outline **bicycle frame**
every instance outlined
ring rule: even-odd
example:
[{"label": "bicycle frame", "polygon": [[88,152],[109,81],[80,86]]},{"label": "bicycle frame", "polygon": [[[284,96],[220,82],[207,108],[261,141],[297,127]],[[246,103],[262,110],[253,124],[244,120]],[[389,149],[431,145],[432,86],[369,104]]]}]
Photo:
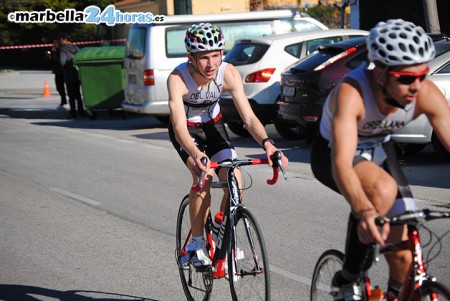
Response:
[{"label": "bicycle frame", "polygon": [[[226,207],[222,223],[219,230],[216,244],[212,238],[211,229],[206,229],[208,242],[210,246],[210,256],[213,260],[213,278],[220,278],[225,276],[224,265],[227,252],[227,247],[230,242],[230,235],[231,231],[234,226],[234,219],[236,212],[238,206],[242,206],[241,203],[242,202],[237,180],[234,171],[235,167],[229,167],[227,173],[227,184],[225,185],[228,189],[230,194]],[[213,188],[223,187],[224,186],[219,184],[222,182],[218,182],[219,185],[213,185]],[[211,214],[210,212],[208,219],[211,219]],[[212,223],[207,223],[207,228]]]},{"label": "bicycle frame", "polygon": [[[220,227],[216,243],[212,238],[212,228],[211,230],[212,221],[211,212],[209,213],[205,227],[207,243],[209,246],[209,255],[212,260],[212,277],[216,279],[221,278],[225,276],[225,268],[224,268],[228,245],[234,240],[230,241],[230,234],[235,232],[232,228],[235,224],[234,219],[239,206],[242,206],[242,202],[241,195],[237,179],[236,180],[235,169],[241,166],[251,165],[268,164],[268,159],[249,159],[245,160],[236,160],[221,162],[211,162],[210,168],[227,168],[227,181],[217,181],[211,183],[211,188],[228,188],[229,193],[229,197],[221,226]],[[281,166],[283,176],[287,179],[286,175],[280,161],[277,167],[273,167],[274,174],[272,179],[267,180],[268,185],[272,185],[276,183],[278,179],[279,171],[278,166]],[[191,188],[197,192],[202,187],[204,179],[204,173],[200,177],[200,184]],[[190,240],[191,234],[191,230],[187,236],[182,249],[184,251],[186,246]],[[275,157],[280,160],[282,157]]]},{"label": "bicycle frame", "polygon": [[[403,284],[402,290],[398,299],[400,301],[404,301],[415,300],[420,301],[421,298],[419,290],[424,281],[436,281],[436,278],[427,273],[424,261],[422,248],[419,231],[418,222],[414,222],[410,223],[406,222],[408,233],[408,239],[402,241],[391,243],[381,246],[375,245],[379,250],[374,252],[376,253],[383,254],[405,250],[411,251],[413,259]],[[371,291],[371,284],[367,272],[370,267],[370,265],[365,269],[362,276],[365,286],[366,296],[370,297]],[[374,254],[374,260],[375,262],[379,261],[377,254]],[[433,292],[431,300],[435,300],[437,297]]]}]

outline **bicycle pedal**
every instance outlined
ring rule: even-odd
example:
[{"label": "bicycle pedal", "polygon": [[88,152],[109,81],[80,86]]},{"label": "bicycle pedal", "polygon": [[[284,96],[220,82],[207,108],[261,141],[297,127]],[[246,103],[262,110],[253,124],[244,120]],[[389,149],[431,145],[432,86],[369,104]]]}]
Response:
[{"label": "bicycle pedal", "polygon": [[213,269],[212,271],[212,266],[194,266],[196,271],[196,272],[203,273],[212,273]]}]

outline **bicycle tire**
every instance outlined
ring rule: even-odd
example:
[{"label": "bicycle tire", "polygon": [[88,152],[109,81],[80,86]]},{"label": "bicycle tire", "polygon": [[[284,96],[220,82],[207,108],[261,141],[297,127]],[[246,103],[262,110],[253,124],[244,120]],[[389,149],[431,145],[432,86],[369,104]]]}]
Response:
[{"label": "bicycle tire", "polygon": [[[420,301],[433,301],[437,300],[442,301],[450,301],[450,291],[446,286],[441,283],[432,281],[424,281],[420,287],[419,288]],[[430,297],[434,294],[437,294],[436,298],[434,298]]]},{"label": "bicycle tire", "polygon": [[333,297],[331,293],[331,283],[335,273],[342,269],[344,258],[344,254],[340,251],[331,249],[324,252],[319,258],[316,264],[313,275],[312,280],[310,294],[310,300],[312,301],[333,300]]},{"label": "bicycle tire", "polygon": [[232,298],[233,301],[242,300],[270,300],[271,293],[270,286],[270,276],[269,263],[265,244],[260,226],[252,213],[247,208],[239,206],[236,212],[235,225],[230,237],[230,242],[228,246],[228,266],[229,280]]},{"label": "bicycle tire", "polygon": [[199,271],[192,265],[188,263],[184,265],[181,263],[182,253],[181,251],[185,241],[189,234],[191,227],[189,213],[189,198],[187,194],[183,199],[180,205],[177,218],[176,239],[176,258],[182,285],[187,300],[191,301],[195,301],[199,300],[206,301],[210,300],[213,283],[211,269],[207,269],[204,271]]}]

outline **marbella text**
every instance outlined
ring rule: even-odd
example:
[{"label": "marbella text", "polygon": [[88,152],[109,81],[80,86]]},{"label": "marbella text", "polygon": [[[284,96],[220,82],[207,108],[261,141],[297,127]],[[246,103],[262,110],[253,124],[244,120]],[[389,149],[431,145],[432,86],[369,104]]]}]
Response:
[{"label": "marbella text", "polygon": [[162,23],[165,19],[165,15],[154,15],[149,12],[122,12],[116,9],[113,5],[109,5],[103,10],[96,6],[88,6],[82,11],[78,11],[74,9],[66,9],[62,11],[54,11],[51,9],[46,9],[43,11],[16,11],[8,14],[8,19],[10,22],[21,23],[76,23],[99,24],[105,24],[109,26],[113,26],[117,24],[146,23]]}]

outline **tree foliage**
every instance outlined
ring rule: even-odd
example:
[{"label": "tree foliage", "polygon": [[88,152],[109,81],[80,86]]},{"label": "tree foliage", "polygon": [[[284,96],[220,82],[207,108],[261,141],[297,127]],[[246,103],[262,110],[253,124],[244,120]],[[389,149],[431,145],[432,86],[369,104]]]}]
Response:
[{"label": "tree foliage", "polygon": [[[302,11],[308,14],[313,18],[318,20],[330,28],[339,28],[341,21],[341,11],[339,7],[343,5],[343,1],[339,0],[319,0],[318,5],[311,7],[302,9]],[[350,21],[350,10],[348,6],[344,13],[344,27],[348,28]]]},{"label": "tree foliage", "polygon": [[[340,28],[341,13],[340,9],[332,3],[328,3],[325,5],[320,4],[318,5],[307,9],[304,11],[312,17],[318,20],[326,25],[330,28]],[[345,27],[348,27],[349,21],[349,10],[347,9],[344,14],[344,25],[348,25]]]}]

